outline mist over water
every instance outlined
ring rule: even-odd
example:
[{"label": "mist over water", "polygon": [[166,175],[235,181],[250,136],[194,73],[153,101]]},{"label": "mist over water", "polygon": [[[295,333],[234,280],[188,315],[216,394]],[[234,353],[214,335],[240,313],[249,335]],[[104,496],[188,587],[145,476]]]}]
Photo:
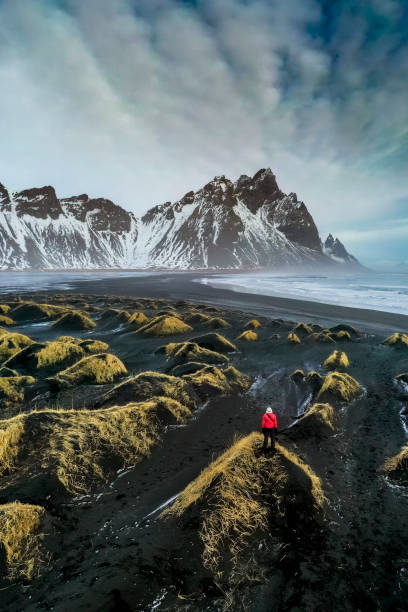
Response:
[{"label": "mist over water", "polygon": [[382,311],[401,314],[408,314],[408,273],[374,273],[338,276],[279,274],[263,273],[252,273],[250,274],[239,274],[223,275],[199,279],[203,283],[216,288],[228,288],[235,291],[271,296],[285,297],[323,303]]}]

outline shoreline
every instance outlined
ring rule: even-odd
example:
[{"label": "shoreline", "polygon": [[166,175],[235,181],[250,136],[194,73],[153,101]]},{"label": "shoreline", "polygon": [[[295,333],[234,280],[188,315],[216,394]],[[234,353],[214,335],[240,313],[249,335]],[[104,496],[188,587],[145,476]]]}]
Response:
[{"label": "shoreline", "polygon": [[[178,274],[168,273],[114,278],[110,276],[103,279],[74,280],[66,292],[138,296],[147,296],[155,298],[169,298],[177,300],[190,300],[242,311],[248,310],[255,314],[275,318],[316,322],[326,325],[331,325],[341,322],[346,322],[368,333],[386,334],[391,332],[408,330],[408,315],[370,309],[365,309],[290,298],[246,293],[226,288],[217,288],[198,282],[199,278],[208,277],[208,273],[187,272]],[[54,289],[37,290],[48,294],[59,290],[57,285]]]}]

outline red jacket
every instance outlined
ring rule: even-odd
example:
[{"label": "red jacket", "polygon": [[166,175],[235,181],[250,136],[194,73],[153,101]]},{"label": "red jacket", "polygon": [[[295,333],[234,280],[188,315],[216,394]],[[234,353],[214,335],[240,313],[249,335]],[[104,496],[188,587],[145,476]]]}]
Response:
[{"label": "red jacket", "polygon": [[266,428],[267,429],[273,429],[271,428],[277,429],[277,419],[275,414],[273,413],[266,413],[263,415],[262,422],[262,429]]}]

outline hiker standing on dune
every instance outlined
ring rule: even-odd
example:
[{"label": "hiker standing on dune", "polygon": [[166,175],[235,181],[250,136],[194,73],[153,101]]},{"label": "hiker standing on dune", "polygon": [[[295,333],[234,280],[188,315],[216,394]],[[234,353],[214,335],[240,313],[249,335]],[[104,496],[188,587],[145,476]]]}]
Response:
[{"label": "hiker standing on dune", "polygon": [[273,411],[271,407],[267,407],[266,411],[263,416],[262,421],[262,430],[264,437],[263,449],[267,451],[268,445],[268,439],[272,440],[271,441],[271,449],[275,449],[275,436],[277,432],[277,418]]}]

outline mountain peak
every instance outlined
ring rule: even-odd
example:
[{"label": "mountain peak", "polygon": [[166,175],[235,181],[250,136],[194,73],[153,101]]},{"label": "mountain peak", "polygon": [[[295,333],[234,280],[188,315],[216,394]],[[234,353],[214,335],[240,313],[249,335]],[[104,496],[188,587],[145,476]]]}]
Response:
[{"label": "mountain peak", "polygon": [[339,263],[358,264],[357,259],[348,252],[341,241],[336,237],[336,238],[330,233],[326,239],[323,246],[323,250],[325,254],[335,261]]}]

